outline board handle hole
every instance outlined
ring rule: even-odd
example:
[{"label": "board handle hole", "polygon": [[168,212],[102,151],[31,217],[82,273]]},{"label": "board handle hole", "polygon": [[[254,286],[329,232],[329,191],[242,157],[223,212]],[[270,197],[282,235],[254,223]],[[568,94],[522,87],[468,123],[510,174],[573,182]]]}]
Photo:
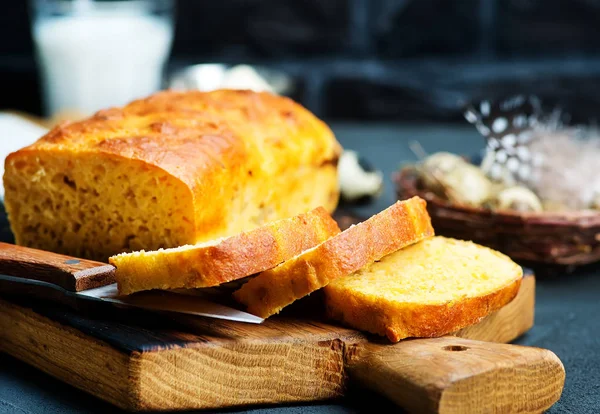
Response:
[{"label": "board handle hole", "polygon": [[443,350],[448,351],[465,351],[469,349],[468,347],[460,345],[450,345],[442,348]]}]

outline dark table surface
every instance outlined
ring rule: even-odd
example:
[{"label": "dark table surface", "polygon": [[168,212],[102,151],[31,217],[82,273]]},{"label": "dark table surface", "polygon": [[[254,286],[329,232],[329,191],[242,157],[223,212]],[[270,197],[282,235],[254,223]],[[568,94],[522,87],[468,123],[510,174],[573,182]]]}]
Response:
[{"label": "dark table surface", "polygon": [[[596,266],[571,274],[537,280],[535,326],[515,343],[551,349],[562,360],[566,370],[566,384],[561,400],[551,408],[550,413],[600,413],[600,269]],[[358,214],[373,214],[394,203],[394,193],[390,176],[402,162],[416,160],[407,144],[412,140],[418,141],[428,153],[444,150],[469,154],[477,153],[482,147],[482,140],[473,129],[441,125],[373,125],[333,124],[332,128],[345,148],[357,150],[386,175],[385,191],[378,200],[370,205],[355,208]],[[54,379],[7,355],[0,354],[0,413],[95,413],[120,412],[116,408]],[[255,407],[249,410],[228,410],[223,412],[240,413],[244,412],[278,414],[307,413],[346,413],[373,412],[373,402],[380,402],[387,412],[395,408],[377,396],[357,389],[350,398],[326,403],[280,407]]]}]

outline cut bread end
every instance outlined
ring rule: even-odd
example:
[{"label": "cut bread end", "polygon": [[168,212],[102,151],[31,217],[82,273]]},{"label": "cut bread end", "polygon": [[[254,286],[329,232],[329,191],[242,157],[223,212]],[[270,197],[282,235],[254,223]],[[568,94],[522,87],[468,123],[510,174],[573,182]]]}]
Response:
[{"label": "cut bread end", "polygon": [[397,250],[435,234],[427,211],[425,201],[417,196],[407,200],[397,202],[385,210],[331,238],[272,269],[263,272],[253,278],[233,294],[235,299],[246,306],[249,312],[264,318],[277,313],[286,306],[303,297],[325,286],[337,278],[353,273],[364,266]]},{"label": "cut bread end", "polygon": [[510,302],[517,295],[523,275],[522,268],[505,255],[474,243],[436,236],[391,254],[376,262],[348,276],[340,278],[323,289],[328,317],[353,328],[385,336],[393,343],[408,337],[434,337],[446,335],[478,322],[486,316]]},{"label": "cut bread end", "polygon": [[250,231],[233,236],[203,243],[153,251],[141,251],[120,254],[110,257],[109,262],[116,267],[115,275],[120,293],[125,295],[144,290],[159,289],[203,288],[215,286],[252,275],[273,267],[286,260],[340,232],[338,225],[324,208],[320,207],[294,217],[274,221]]}]

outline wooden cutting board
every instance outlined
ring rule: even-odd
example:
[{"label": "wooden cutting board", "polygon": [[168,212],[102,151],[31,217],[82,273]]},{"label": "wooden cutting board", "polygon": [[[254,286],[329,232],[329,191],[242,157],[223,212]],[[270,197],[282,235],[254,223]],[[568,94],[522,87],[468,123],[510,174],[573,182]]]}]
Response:
[{"label": "wooden cutting board", "polygon": [[350,381],[374,389],[406,409],[415,412],[542,412],[560,398],[565,376],[563,365],[551,351],[535,348],[501,344],[511,341],[532,327],[534,319],[535,278],[527,274],[515,301],[475,325],[444,338],[407,340],[392,345],[381,339],[320,321],[309,313],[311,309],[318,315],[318,294],[287,312],[256,325],[179,315],[175,317],[135,311],[125,311],[104,306],[77,312],[45,304],[0,300],[0,349],[80,389],[128,410],[155,410],[212,409],[245,405],[305,402],[341,397]]}]

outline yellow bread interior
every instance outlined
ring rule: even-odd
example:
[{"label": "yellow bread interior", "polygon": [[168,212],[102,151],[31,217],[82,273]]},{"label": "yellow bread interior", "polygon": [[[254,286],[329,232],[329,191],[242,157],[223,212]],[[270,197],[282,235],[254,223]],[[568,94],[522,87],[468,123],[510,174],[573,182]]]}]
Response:
[{"label": "yellow bread interior", "polygon": [[470,242],[435,236],[390,254],[350,275],[337,279],[324,288],[328,312],[330,316],[356,328],[387,336],[394,341],[411,336],[435,336],[447,334],[475,322],[510,301],[516,294],[522,275],[522,268],[506,256],[496,251]]},{"label": "yellow bread interior", "polygon": [[[123,253],[109,257],[109,263],[116,266],[116,277],[120,294],[129,294],[136,291],[156,289],[167,290],[186,287],[185,283],[189,278],[188,274],[197,264],[194,260],[195,256],[193,253],[199,249],[217,245],[227,238],[221,238],[192,245],[184,245],[179,247],[149,251],[142,250],[129,253]],[[189,286],[190,289],[197,286]]]},{"label": "yellow bread interior", "polygon": [[[250,230],[274,220],[290,217],[322,204],[332,211],[337,200],[331,200],[328,193],[313,190],[316,182],[323,188],[337,188],[336,166],[326,166],[317,169],[300,168],[293,175],[273,175],[271,188],[277,188],[280,194],[286,190],[286,197],[272,197],[276,191],[247,186],[227,202],[227,208],[201,208],[211,204],[216,196],[207,193],[205,200],[194,200],[193,195],[185,184],[165,171],[139,161],[112,157],[105,154],[87,153],[74,154],[57,150],[36,158],[13,159],[4,176],[4,184],[11,197],[4,202],[17,244],[102,261],[115,254],[142,250],[154,250],[204,242]],[[232,219],[223,222],[223,227],[212,227],[211,214],[221,214]],[[249,201],[269,200],[263,204]]]},{"label": "yellow bread interior", "polygon": [[441,236],[436,236],[390,254],[353,274],[333,282],[329,286],[337,286],[352,290],[356,294],[374,296],[381,300],[399,303],[438,304],[459,300],[464,297],[482,296],[492,292],[503,286],[511,283],[521,275],[520,267],[513,262],[488,249],[483,248],[475,243],[445,238]]},{"label": "yellow bread interior", "polygon": [[11,217],[11,223],[17,244],[47,250],[67,253],[79,257],[88,257],[105,260],[110,252],[132,251],[142,248],[157,248],[181,245],[195,241],[193,204],[191,194],[184,184],[163,171],[140,162],[130,161],[126,167],[122,160],[101,154],[73,154],[66,152],[51,152],[34,160],[24,158],[13,163],[4,176],[5,187],[13,196],[6,202],[6,208]]}]

